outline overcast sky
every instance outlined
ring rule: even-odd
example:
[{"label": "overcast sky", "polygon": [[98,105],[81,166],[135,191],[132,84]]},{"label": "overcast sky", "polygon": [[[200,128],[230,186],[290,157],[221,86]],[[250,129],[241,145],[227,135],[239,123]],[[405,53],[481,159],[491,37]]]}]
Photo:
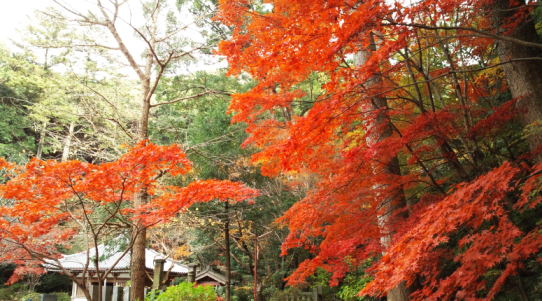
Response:
[{"label": "overcast sky", "polygon": [[27,23],[27,15],[32,15],[34,9],[42,9],[48,6],[52,6],[53,4],[52,0],[0,0],[2,4],[2,9],[0,9],[0,41],[9,46],[9,39],[16,39],[17,35],[16,28],[23,28],[23,24]]},{"label": "overcast sky", "polygon": [[[3,5],[0,11],[0,43],[12,48],[11,39],[16,41],[19,40],[17,29],[22,29],[27,24],[32,22],[32,17],[34,10],[40,10],[50,6],[59,7],[51,0],[0,0]],[[119,31],[129,49],[140,48],[142,42],[133,38],[133,33],[128,27],[122,28],[124,24],[119,24]],[[92,1],[86,0],[63,0],[64,2],[74,6],[77,9],[84,11],[86,4]],[[210,70],[226,66],[225,62],[211,66],[204,66],[200,64],[189,69],[192,71],[205,69]],[[139,8],[139,1],[134,0],[129,2],[133,11]],[[196,28],[191,26],[188,33],[196,34]],[[133,56],[139,56],[135,52]],[[140,51],[133,51],[141,53],[142,47]]]}]

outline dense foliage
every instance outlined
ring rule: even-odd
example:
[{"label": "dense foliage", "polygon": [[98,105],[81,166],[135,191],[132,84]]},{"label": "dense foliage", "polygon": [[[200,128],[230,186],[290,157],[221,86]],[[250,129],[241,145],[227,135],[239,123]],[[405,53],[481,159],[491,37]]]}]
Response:
[{"label": "dense foliage", "polygon": [[[217,19],[235,28],[232,38],[220,44],[220,53],[227,56],[231,74],[249,73],[259,84],[248,92],[234,95],[229,109],[235,121],[247,123],[249,136],[244,143],[262,149],[252,159],[269,176],[307,174],[317,176],[317,184],[279,220],[292,231],[282,247],[284,255],[290,249],[303,246],[313,253],[289,278],[289,284],[301,285],[321,267],[333,273],[331,284],[336,285],[347,274],[369,259],[376,259],[369,273],[372,278],[361,294],[389,297],[394,300],[415,299],[480,299],[507,298],[512,290],[525,301],[536,296],[542,238],[539,234],[538,207],[540,134],[528,131],[542,119],[540,45],[531,17],[534,8],[522,2],[505,1],[424,1],[407,4],[401,1],[269,1],[266,8],[257,10],[253,1],[223,1]],[[323,92],[311,101],[308,110],[301,109],[309,92],[302,85],[316,73],[323,73],[328,77],[321,86]]]},{"label": "dense foliage", "polygon": [[[0,278],[22,290],[52,289],[56,282],[44,275],[43,262],[50,264],[64,254],[84,250],[120,236],[135,254],[149,246],[179,261],[194,262],[224,275],[234,288],[230,291],[180,283],[159,297],[170,300],[192,293],[215,299],[215,293],[228,300],[282,300],[324,284],[324,299],[333,295],[344,300],[522,300],[536,300],[542,292],[542,197],[540,185],[542,180],[542,8],[538,2],[499,0],[362,1],[240,0],[149,1],[140,3],[145,23],[139,27],[117,14],[128,2],[97,1],[92,14],[60,6],[37,13],[14,52],[3,46],[0,50],[0,180],[0,263],[18,264],[16,270],[2,264]],[[116,30],[121,19],[146,48],[142,51],[128,48]],[[227,58],[228,69],[191,72],[215,53]],[[132,270],[134,298],[142,294],[144,266]],[[118,71],[128,66],[136,77],[128,77]],[[0,288],[3,295],[17,296],[22,293]]]},{"label": "dense foliage", "polygon": [[183,282],[176,286],[172,286],[167,288],[165,292],[162,293],[154,300],[159,301],[214,301],[217,299],[215,293],[214,288],[211,286],[202,285],[204,286],[196,286],[195,284]]}]

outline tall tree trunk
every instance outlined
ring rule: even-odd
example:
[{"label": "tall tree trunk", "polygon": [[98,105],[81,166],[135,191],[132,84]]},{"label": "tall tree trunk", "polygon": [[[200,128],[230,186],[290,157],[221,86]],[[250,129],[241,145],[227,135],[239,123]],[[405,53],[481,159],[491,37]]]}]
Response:
[{"label": "tall tree trunk", "polygon": [[[145,257],[146,241],[146,229],[142,224],[137,224],[134,232],[138,233],[132,248],[131,267],[131,289],[132,287],[131,297],[131,301],[144,300],[144,292],[146,277]],[[146,191],[142,191],[134,198],[134,206],[137,207],[147,203],[147,195]]]},{"label": "tall tree trunk", "polygon": [[258,301],[258,279],[257,275],[258,269],[258,234],[256,226],[254,228],[255,241],[254,252],[254,301]]},{"label": "tall tree trunk", "polygon": [[[144,76],[141,80],[142,101],[138,128],[137,143],[148,139],[148,129],[151,95],[151,81],[152,73],[155,63],[152,52],[155,48],[156,44],[157,23],[160,7],[158,5],[152,17],[153,24],[149,47],[146,54],[146,62],[144,70]],[[137,222],[137,226],[138,235],[136,236],[132,251],[131,274],[132,291],[131,301],[144,300],[145,298],[144,292],[146,275],[145,262],[146,236],[146,227]],[[142,189],[138,194],[134,200],[134,207],[138,207],[147,203],[148,199],[147,189]]]},{"label": "tall tree trunk", "polygon": [[[381,242],[385,249],[389,247],[392,241],[391,232],[388,227],[392,221],[392,217],[397,210],[406,207],[406,201],[402,189],[388,198],[381,200],[380,206],[383,213],[378,216],[378,223],[382,233]],[[390,118],[381,110],[375,118],[368,118],[363,122],[367,123],[367,128],[373,131],[366,138],[367,145],[373,145],[376,143],[392,136],[393,132]],[[401,282],[398,286],[388,291],[387,299],[390,301],[408,301],[410,293],[407,288],[405,282]],[[358,52],[354,57],[354,64],[358,67],[365,65],[376,48],[373,35],[371,33],[371,44],[367,50]],[[384,170],[380,170],[375,163],[373,167],[375,173],[386,173],[396,175],[401,175],[399,164],[397,156],[388,158],[389,162],[385,162],[385,166]],[[368,109],[371,111],[385,109],[388,107],[386,98],[378,96],[372,98],[371,104]],[[366,82],[366,89],[370,91],[371,87],[377,87],[382,81],[382,76],[377,73]],[[386,183],[376,185],[385,187]]]},{"label": "tall tree trunk", "polygon": [[68,160],[69,158],[69,154],[71,143],[72,137],[74,132],[75,122],[76,121],[72,121],[70,124],[69,128],[69,132],[65,139],[64,144],[62,156],[61,161],[64,162]]},{"label": "tall tree trunk", "polygon": [[225,205],[226,220],[224,224],[225,246],[225,257],[226,273],[225,296],[225,301],[230,301],[231,299],[231,274],[230,251],[230,245],[229,222],[229,204],[226,200]]},{"label": "tall tree trunk", "polygon": [[[502,65],[513,98],[520,98],[517,102],[517,108],[520,109],[520,122],[524,128],[538,120],[542,120],[542,61],[538,60],[532,60],[528,61],[515,62]],[[538,57],[542,55],[542,50],[519,45],[512,42],[496,40],[500,61],[504,62],[515,59],[520,59]],[[493,26],[499,34],[503,35],[505,30],[503,26],[510,21],[506,19],[510,17],[517,11],[509,8],[514,7],[511,0],[496,0],[494,7],[490,7]],[[520,25],[511,33],[508,36],[530,42],[539,42],[535,27],[530,16],[526,23]],[[527,139],[530,149],[535,150],[542,142],[542,132],[528,136]],[[526,4],[520,0],[517,6]],[[535,159],[540,162],[542,158],[539,156]]]},{"label": "tall tree trunk", "polygon": [[45,139],[45,134],[47,122],[45,121],[44,121],[40,130],[40,135],[36,157],[39,160],[43,159],[42,158],[43,150]]},{"label": "tall tree trunk", "polygon": [[[146,276],[145,260],[146,238],[146,228],[138,222],[136,227],[134,230],[137,234],[132,250],[131,267],[131,280],[132,292],[131,301],[144,300],[144,292]],[[148,137],[148,125],[150,105],[150,100],[147,96],[150,91],[150,80],[142,82],[143,101],[142,103],[138,128],[137,142],[145,141]],[[148,199],[147,191],[144,189],[138,193],[134,200],[134,207],[137,208],[147,203]]]}]

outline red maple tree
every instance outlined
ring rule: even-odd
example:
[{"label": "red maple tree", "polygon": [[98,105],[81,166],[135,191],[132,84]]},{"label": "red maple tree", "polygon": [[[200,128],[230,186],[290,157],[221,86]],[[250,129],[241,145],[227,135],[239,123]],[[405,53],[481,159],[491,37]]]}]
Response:
[{"label": "red maple tree", "polygon": [[[247,123],[250,136],[246,142],[262,150],[252,158],[268,176],[293,172],[311,173],[318,176],[318,185],[279,220],[292,230],[282,250],[304,246],[316,255],[305,262],[289,278],[290,285],[300,283],[321,267],[333,273],[332,284],[336,284],[351,268],[370,258],[382,258],[371,271],[374,279],[363,293],[394,295],[393,300],[421,299],[454,298],[490,298],[502,288],[502,283],[541,247],[536,225],[521,229],[510,220],[511,211],[520,214],[522,206],[528,203],[534,209],[537,202],[530,199],[537,192],[534,183],[539,167],[530,167],[542,142],[539,131],[526,137],[532,154],[511,142],[523,128],[542,118],[542,104],[536,95],[542,95],[541,44],[536,43],[534,25],[528,18],[534,6],[506,0],[454,1],[421,1],[407,5],[400,1],[267,1],[262,11],[251,1],[222,0],[217,20],[234,27],[232,39],[221,43],[219,53],[227,57],[233,74],[248,71],[258,83],[250,92],[234,95],[230,108],[234,121]],[[323,94],[315,99],[309,98],[301,86],[313,73],[324,74],[328,79],[322,86]],[[505,270],[489,287],[481,276],[496,266]],[[461,264],[456,272],[442,276],[442,266],[448,260]],[[438,248],[450,235],[461,236],[461,240],[448,248]],[[449,252],[455,248],[461,250],[461,255],[454,257]],[[516,182],[524,186],[520,192],[513,189]],[[309,105],[307,112],[296,108]],[[509,90],[513,97],[502,97]],[[460,229],[471,231],[467,236]]]},{"label": "red maple tree", "polygon": [[[7,181],[0,186],[0,197],[7,201],[0,206],[0,248],[3,252],[0,261],[14,263],[18,266],[8,283],[13,283],[22,278],[28,268],[42,266],[62,271],[72,279],[90,300],[86,276],[91,260],[97,272],[95,277],[101,283],[129,250],[139,233],[131,231],[138,222],[138,230],[167,220],[195,203],[215,200],[235,202],[250,200],[257,196],[258,192],[241,184],[228,181],[196,181],[183,188],[165,185],[159,180],[163,177],[183,175],[191,169],[191,164],[179,145],[159,146],[143,141],[116,161],[97,165],[74,160],[66,162],[32,160],[25,166],[17,166],[0,159],[0,168],[4,170]],[[104,239],[123,233],[130,237],[130,242],[124,252],[108,270],[99,270],[99,245]],[[60,249],[69,247],[74,236],[81,236],[88,255],[81,279],[65,268],[59,260],[63,256]],[[133,198],[144,189],[151,197],[150,203],[134,209]],[[91,249],[96,252],[93,258],[88,254]]]}]

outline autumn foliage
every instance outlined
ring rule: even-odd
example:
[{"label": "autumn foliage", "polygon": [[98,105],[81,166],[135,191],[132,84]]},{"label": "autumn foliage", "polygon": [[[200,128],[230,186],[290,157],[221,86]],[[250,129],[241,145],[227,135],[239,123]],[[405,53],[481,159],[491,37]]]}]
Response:
[{"label": "autumn foliage", "polygon": [[[490,299],[502,289],[504,283],[517,276],[542,248],[538,222],[518,223],[518,215],[539,213],[539,165],[535,165],[537,148],[536,134],[527,137],[530,149],[513,141],[522,140],[522,128],[542,117],[533,115],[541,105],[539,101],[526,108],[527,99],[540,91],[518,95],[515,87],[510,97],[508,81],[518,79],[500,67],[521,61],[495,49],[504,42],[540,50],[542,45],[514,37],[517,27],[535,29],[529,18],[533,8],[520,2],[496,1],[423,1],[407,4],[401,1],[266,1],[268,6],[260,9],[251,1],[220,0],[221,9],[216,19],[234,27],[232,39],[221,43],[219,52],[227,57],[233,74],[248,71],[259,83],[250,92],[234,95],[230,108],[234,121],[247,123],[250,136],[244,144],[261,148],[252,160],[268,176],[306,174],[317,175],[316,188],[278,220],[292,231],[283,247],[283,254],[296,247],[307,247],[315,256],[305,261],[287,280],[294,285],[302,283],[320,267],[331,272],[334,286],[353,267],[371,258],[380,258],[370,270],[373,280],[361,293],[381,296],[406,281],[415,300]],[[314,73],[323,74],[322,93],[316,97],[302,87]],[[541,73],[530,73],[527,77],[540,78]],[[526,61],[538,58],[520,58]]]},{"label": "autumn foliage", "polygon": [[[29,267],[39,267],[45,263],[50,267],[62,269],[61,264],[55,260],[61,257],[60,247],[69,248],[71,238],[77,235],[89,238],[91,243],[99,242],[113,230],[130,229],[138,222],[148,227],[164,221],[197,202],[216,200],[236,202],[252,199],[258,195],[257,191],[246,187],[241,184],[228,181],[196,181],[183,188],[165,185],[161,179],[186,174],[191,168],[191,163],[178,145],[160,146],[145,141],[130,150],[117,161],[97,165],[74,160],[65,162],[32,160],[25,166],[18,166],[0,160],[7,182],[0,186],[0,196],[9,202],[0,206],[0,246],[4,251],[0,261],[18,264],[17,270],[8,282],[12,283],[20,279]],[[133,198],[144,189],[150,196],[150,204],[134,209]]]}]

